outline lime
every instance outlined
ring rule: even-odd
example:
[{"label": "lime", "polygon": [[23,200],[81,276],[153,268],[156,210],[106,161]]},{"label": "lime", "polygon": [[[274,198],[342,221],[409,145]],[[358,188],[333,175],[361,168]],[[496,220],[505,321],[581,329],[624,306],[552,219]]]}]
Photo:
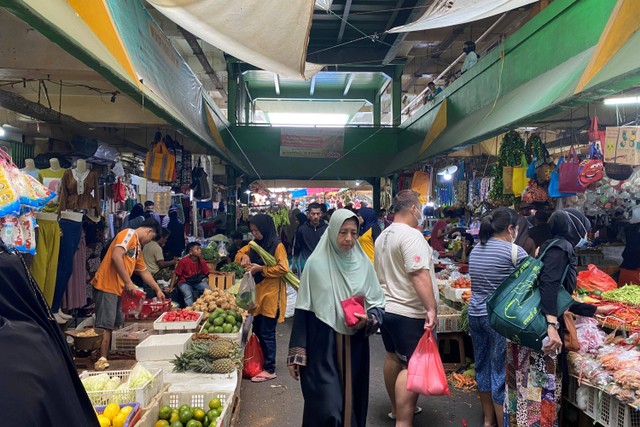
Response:
[{"label": "lime", "polygon": [[201,422],[194,419],[193,419],[188,422],[187,421],[186,427],[202,427],[202,423]]},{"label": "lime", "polygon": [[215,326],[213,332],[219,334],[224,333],[222,326]]},{"label": "lime", "polygon": [[214,312],[210,314],[208,318],[208,322],[211,323],[214,321],[217,316],[214,310]]},{"label": "lime", "polygon": [[221,406],[220,408],[214,409],[213,410],[215,413],[216,414],[216,418],[220,416],[223,410],[223,409]]},{"label": "lime", "polygon": [[187,410],[190,409],[189,405],[184,404],[180,406],[178,411],[179,413],[185,411],[183,410]]},{"label": "lime", "polygon": [[214,421],[217,417],[217,412],[214,410],[216,409],[212,409],[207,412],[207,417],[210,421]]},{"label": "lime", "polygon": [[239,329],[237,325],[234,325],[232,329],[231,333],[238,333],[239,331]]},{"label": "lime", "polygon": [[154,427],[168,427],[170,426],[167,420],[159,420],[155,423]]},{"label": "lime", "polygon": [[208,405],[210,409],[217,409],[222,407],[222,404],[220,399],[218,398],[213,398],[209,401]]},{"label": "lime", "polygon": [[179,422],[179,415],[178,411],[174,410],[171,414],[169,421],[172,424],[178,422]]},{"label": "lime", "polygon": [[188,423],[193,417],[193,411],[190,410],[192,409],[187,409],[185,410],[180,412],[179,414],[179,418],[180,422],[184,423]]},{"label": "lime", "polygon": [[224,324],[225,320],[225,318],[221,316],[215,319],[213,323],[215,327],[216,326],[222,326]]},{"label": "lime", "polygon": [[198,421],[202,422],[206,418],[206,414],[204,410],[200,408],[196,408],[193,414],[193,418]]},{"label": "lime", "polygon": [[159,413],[158,415],[159,419],[168,420],[170,419],[172,414],[173,410],[170,406],[166,405],[165,405],[160,408]]},{"label": "lime", "polygon": [[207,332],[211,334],[215,332],[215,325],[214,327],[213,325],[209,327],[207,331]]},{"label": "lime", "polygon": [[237,322],[242,322],[242,317],[240,313],[236,312],[235,312],[234,316]]},{"label": "lime", "polygon": [[178,420],[171,423],[170,427],[184,427],[184,424],[182,423]]},{"label": "lime", "polygon": [[233,326],[236,322],[235,317],[232,315],[227,315],[225,321],[225,323],[227,323]]},{"label": "lime", "polygon": [[226,323],[222,325],[223,333],[231,333],[233,326],[227,323]]}]

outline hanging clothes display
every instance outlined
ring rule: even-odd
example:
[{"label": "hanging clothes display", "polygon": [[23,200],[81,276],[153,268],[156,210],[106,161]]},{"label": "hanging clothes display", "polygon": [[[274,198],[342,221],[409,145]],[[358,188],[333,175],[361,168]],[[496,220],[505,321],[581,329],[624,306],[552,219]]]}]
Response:
[{"label": "hanging clothes display", "polygon": [[62,217],[59,222],[61,233],[60,248],[54,297],[51,306],[53,313],[57,313],[61,307],[62,299],[66,290],[69,279],[73,271],[73,264],[75,252],[77,251],[82,229],[82,218],[78,221]]},{"label": "hanging clothes display", "polygon": [[72,273],[67,284],[67,288],[62,301],[62,308],[67,309],[73,309],[83,307],[87,301],[86,284],[86,249],[85,234],[82,229],[77,249],[73,257],[72,268]]},{"label": "hanging clothes display", "polygon": [[[39,169],[39,180],[45,187],[59,195],[62,178],[66,171],[66,169],[62,168],[53,169],[53,168]],[[43,208],[43,212],[58,212],[59,208],[59,197],[55,197]]]},{"label": "hanging clothes display", "polygon": [[100,256],[104,247],[105,237],[106,221],[102,218],[97,222],[85,216],[83,223],[83,228],[85,236],[86,250],[86,291],[87,298],[92,298],[92,291],[93,287],[90,283],[98,269],[101,262]]},{"label": "hanging clothes display", "polygon": [[82,210],[95,209],[96,213],[100,211],[98,195],[98,174],[92,170],[85,170],[80,172],[78,168],[73,168],[65,171],[61,182],[59,211],[70,210]]},{"label": "hanging clothes display", "polygon": [[55,289],[60,246],[61,233],[56,214],[48,213],[39,213],[36,218],[38,229],[37,250],[32,262],[30,270],[35,280],[42,292],[48,304],[52,304]]}]

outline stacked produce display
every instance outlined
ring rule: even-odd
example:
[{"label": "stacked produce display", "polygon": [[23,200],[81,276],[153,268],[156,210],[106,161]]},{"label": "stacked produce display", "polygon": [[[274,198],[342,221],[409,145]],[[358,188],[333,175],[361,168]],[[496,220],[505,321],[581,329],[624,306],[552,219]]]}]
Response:
[{"label": "stacked produce display", "polygon": [[219,338],[214,340],[200,341],[194,342],[189,350],[184,352],[170,362],[174,364],[173,372],[182,372],[191,371],[200,373],[215,374],[228,374],[242,367],[242,356],[236,342],[223,338]]},{"label": "stacked produce display", "polygon": [[242,325],[242,316],[238,311],[232,310],[224,310],[219,308],[210,314],[200,333],[221,334],[238,333]]},{"label": "stacked produce display", "polygon": [[221,415],[224,409],[222,402],[219,398],[214,398],[209,401],[206,409],[198,407],[192,407],[186,404],[176,407],[165,405],[161,406],[158,413],[158,418],[154,427],[205,427],[216,426],[218,419]]},{"label": "stacked produce display", "polygon": [[248,313],[237,306],[235,296],[226,291],[215,289],[213,290],[207,289],[194,303],[191,307],[186,309],[204,313],[204,317],[208,319],[210,315],[218,309],[225,310],[231,310],[240,314],[244,319]]}]

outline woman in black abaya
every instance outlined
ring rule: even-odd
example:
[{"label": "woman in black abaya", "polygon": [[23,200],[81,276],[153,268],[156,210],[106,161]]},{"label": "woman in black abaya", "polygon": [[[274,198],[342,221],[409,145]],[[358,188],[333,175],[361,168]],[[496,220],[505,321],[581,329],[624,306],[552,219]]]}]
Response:
[{"label": "woman in black abaya", "polygon": [[0,411],[4,425],[39,426],[43,425],[58,426],[99,426],[94,410],[78,376],[66,339],[56,323],[37,285],[31,277],[22,260],[8,251],[0,240],[0,389],[2,393],[0,400]]}]

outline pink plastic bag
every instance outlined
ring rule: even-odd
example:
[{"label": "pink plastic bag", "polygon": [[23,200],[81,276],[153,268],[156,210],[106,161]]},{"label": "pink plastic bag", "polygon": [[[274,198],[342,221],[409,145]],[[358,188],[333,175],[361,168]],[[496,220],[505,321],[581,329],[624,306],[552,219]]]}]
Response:
[{"label": "pink plastic bag", "polygon": [[364,296],[355,296],[342,301],[341,300],[341,304],[345,315],[346,323],[347,327],[353,327],[358,323],[360,319],[355,316],[355,313],[365,315],[364,302]]},{"label": "pink plastic bag", "polygon": [[443,365],[439,353],[438,348],[430,329],[427,329],[422,337],[409,361],[407,379],[407,390],[420,394],[433,396],[450,395],[449,389]]}]

